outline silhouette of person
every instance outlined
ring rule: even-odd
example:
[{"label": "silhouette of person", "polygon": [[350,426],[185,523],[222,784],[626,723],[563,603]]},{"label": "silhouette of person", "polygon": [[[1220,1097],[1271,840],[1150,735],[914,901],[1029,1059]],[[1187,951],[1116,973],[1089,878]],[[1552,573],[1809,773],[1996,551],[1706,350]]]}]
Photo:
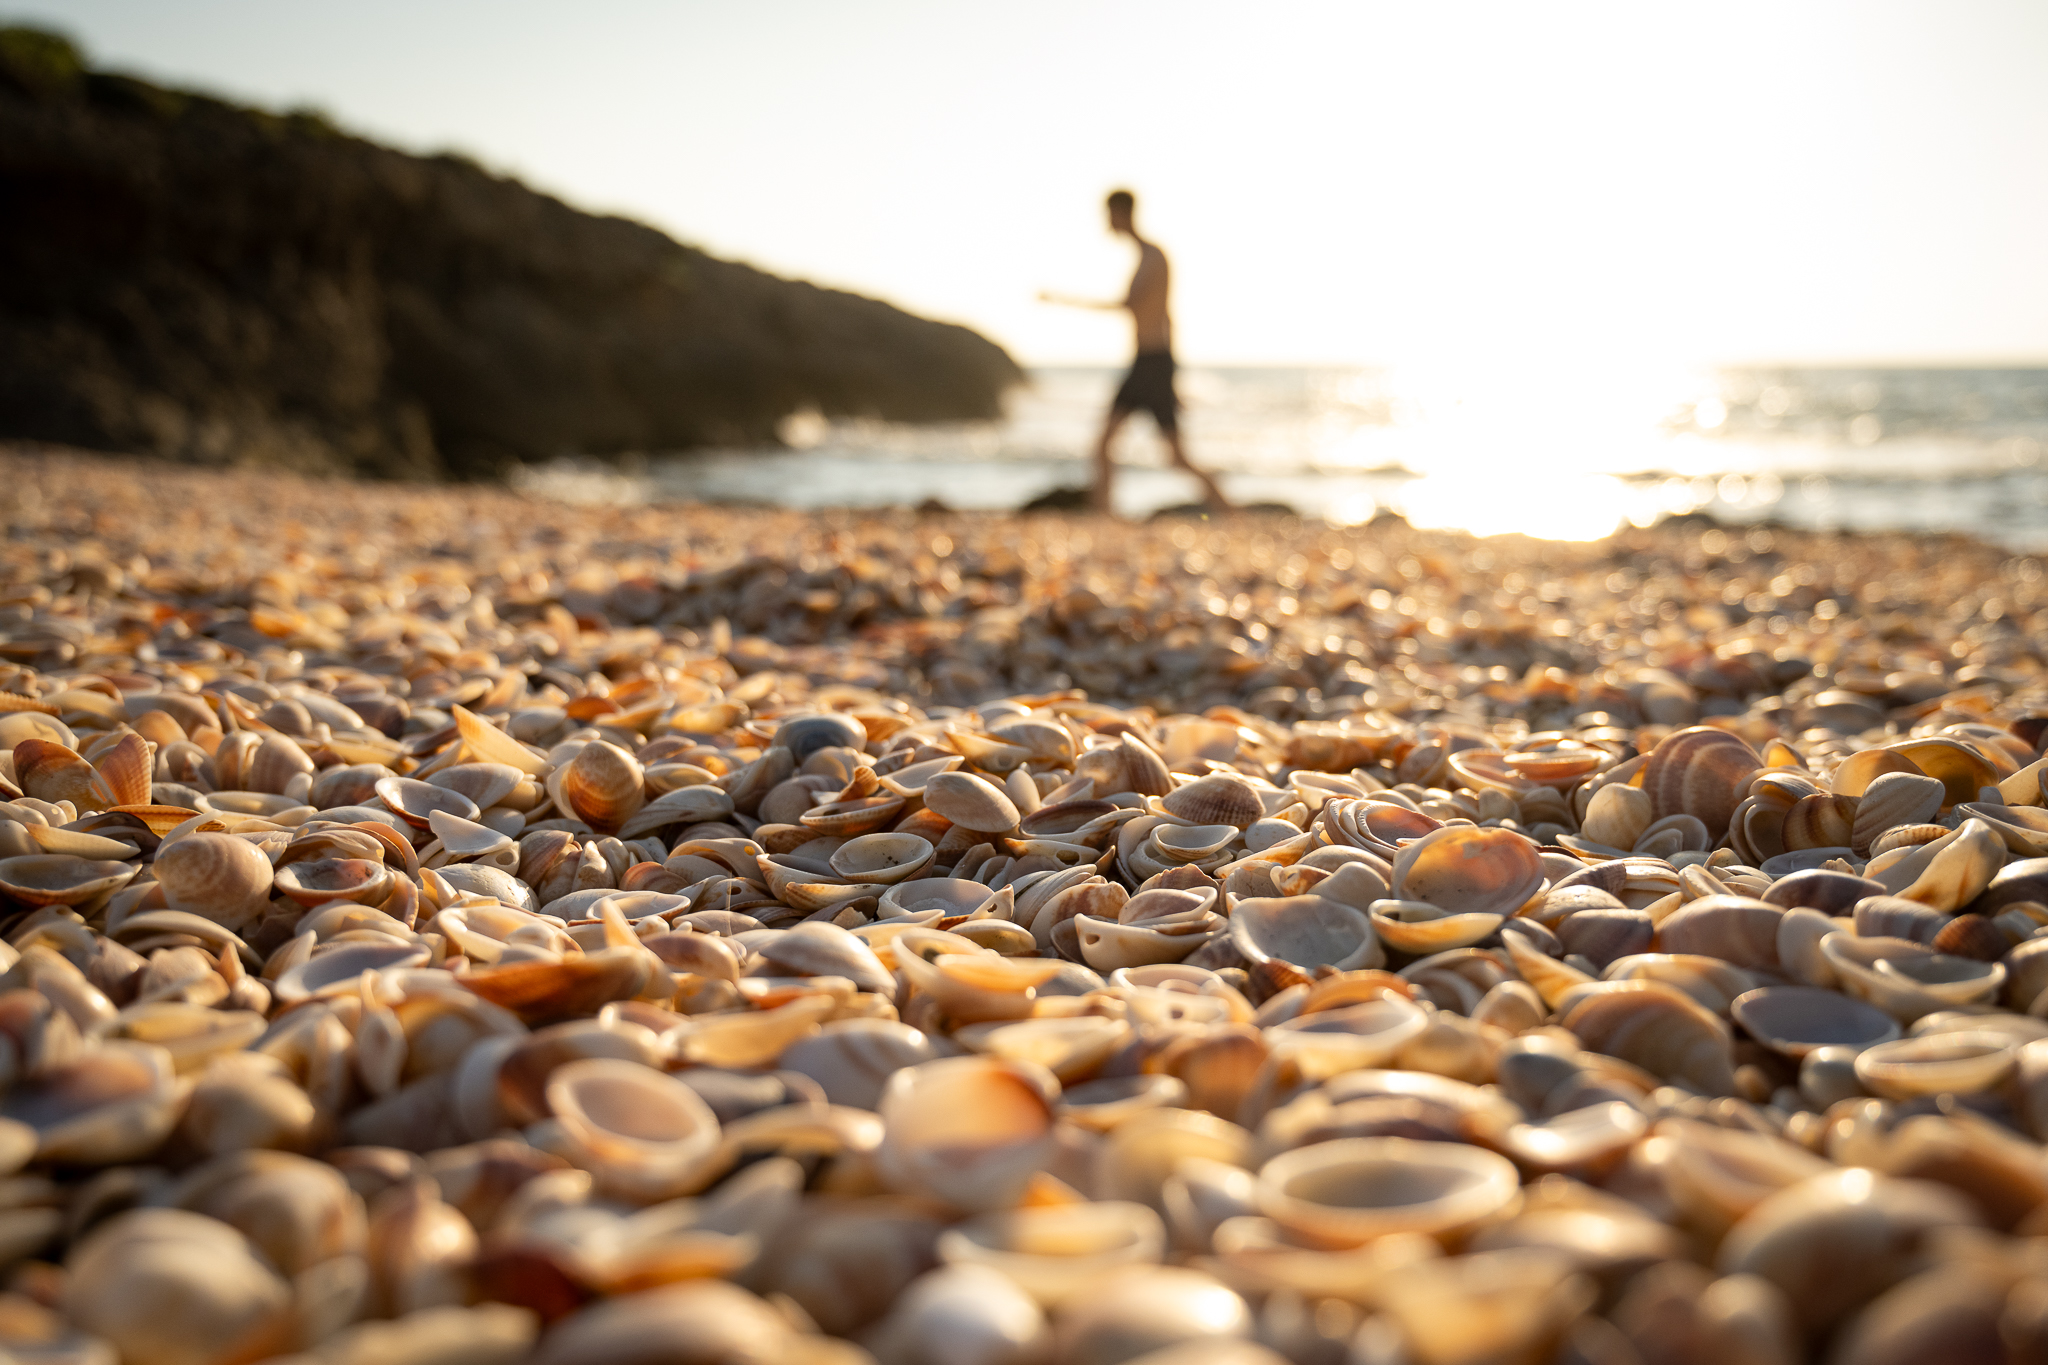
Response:
[{"label": "silhouette of person", "polygon": [[1189,460],[1178,421],[1180,404],[1174,387],[1176,364],[1171,347],[1168,260],[1159,246],[1139,235],[1134,222],[1135,196],[1122,188],[1107,196],[1108,223],[1113,232],[1129,238],[1139,249],[1139,262],[1124,300],[1097,301],[1041,292],[1042,301],[1070,306],[1131,313],[1134,329],[1135,357],[1114,397],[1094,449],[1091,504],[1097,512],[1110,512],[1114,466],[1111,454],[1114,439],[1127,419],[1137,411],[1149,412],[1167,446],[1173,465],[1201,483],[1206,503],[1216,512],[1230,507],[1215,480]]}]

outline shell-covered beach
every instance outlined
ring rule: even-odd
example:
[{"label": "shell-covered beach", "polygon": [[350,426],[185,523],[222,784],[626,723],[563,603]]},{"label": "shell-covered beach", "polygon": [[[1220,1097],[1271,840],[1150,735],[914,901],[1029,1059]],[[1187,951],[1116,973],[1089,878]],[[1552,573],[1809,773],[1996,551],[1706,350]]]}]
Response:
[{"label": "shell-covered beach", "polygon": [[496,490],[318,481],[20,450],[0,454],[0,968],[0,1347],[20,1361],[213,1365],[280,1359],[327,1364],[1407,1365],[2048,1360],[2048,586],[2041,561],[1963,537],[1839,536],[1685,519],[1583,545],[1254,515],[1154,519],[560,505]]}]

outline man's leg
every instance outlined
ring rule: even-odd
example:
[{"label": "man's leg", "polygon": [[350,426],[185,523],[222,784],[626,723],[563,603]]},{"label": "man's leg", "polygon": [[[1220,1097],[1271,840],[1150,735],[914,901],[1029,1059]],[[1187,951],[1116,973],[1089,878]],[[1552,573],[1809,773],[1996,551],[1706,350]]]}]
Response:
[{"label": "man's leg", "polygon": [[1187,455],[1181,433],[1176,422],[1171,428],[1162,427],[1162,434],[1167,444],[1173,464],[1178,468],[1191,475],[1203,486],[1206,503],[1216,512],[1230,509],[1230,504],[1213,478],[1205,471],[1194,465]]},{"label": "man's leg", "polygon": [[1107,515],[1112,512],[1112,489],[1114,468],[1111,453],[1113,440],[1129,415],[1128,411],[1112,408],[1106,418],[1093,454],[1093,476],[1091,490],[1091,505],[1096,512]]}]

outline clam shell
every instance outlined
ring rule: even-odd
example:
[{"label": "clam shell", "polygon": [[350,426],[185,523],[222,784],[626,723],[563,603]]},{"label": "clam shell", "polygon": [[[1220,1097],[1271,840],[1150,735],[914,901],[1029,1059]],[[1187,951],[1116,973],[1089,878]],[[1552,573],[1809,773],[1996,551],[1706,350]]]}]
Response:
[{"label": "clam shell", "polygon": [[1994,1032],[1955,1032],[1886,1041],[1869,1047],[1856,1056],[1855,1075],[1871,1093],[1891,1100],[1908,1100],[1936,1094],[1977,1094],[1991,1091],[2014,1072],[2020,1045],[2011,1037]]},{"label": "clam shell", "polygon": [[1699,818],[1715,840],[1724,835],[1749,776],[1763,766],[1760,757],[1739,737],[1727,731],[1700,727],[1680,731],[1664,739],[1648,756],[1641,771],[1643,789],[1650,794],[1657,818],[1686,813]]},{"label": "clam shell", "polygon": [[898,1072],[933,1059],[933,1045],[922,1031],[894,1021],[874,1019],[847,1019],[826,1023],[817,1034],[797,1041],[784,1050],[777,1064],[780,1068],[809,1076],[819,1084],[828,1102],[868,1110],[876,1110],[888,1081]]},{"label": "clam shell", "polygon": [[1538,848],[1514,831],[1473,826],[1448,826],[1427,835],[1402,849],[1393,864],[1394,893],[1401,899],[1426,901],[1456,913],[1511,914],[1537,893],[1544,879]]},{"label": "clam shell", "polygon": [[1120,1200],[1010,1210],[969,1219],[942,1234],[937,1245],[940,1259],[947,1264],[976,1264],[999,1270],[1047,1308],[1089,1296],[1107,1275],[1127,1266],[1157,1264],[1165,1252],[1166,1228],[1157,1213],[1145,1205]]},{"label": "clam shell", "polygon": [[1222,774],[1214,774],[1179,785],[1159,799],[1161,807],[1168,813],[1197,825],[1226,825],[1240,829],[1265,816],[1266,810],[1255,789],[1244,779]]},{"label": "clam shell", "polygon": [[1272,1025],[1267,1035],[1275,1056],[1293,1063],[1305,1077],[1324,1078],[1346,1072],[1388,1065],[1405,1046],[1422,1034],[1430,1019],[1419,1006],[1397,996],[1332,1009],[1318,1010]]},{"label": "clam shell", "polygon": [[1054,1150],[1052,1103],[1059,1091],[1058,1081],[1040,1067],[988,1057],[961,1057],[930,1062],[898,1071],[884,1089],[879,1110],[886,1128],[875,1162],[884,1179],[900,1193],[935,1200],[970,1212],[1011,1206]]},{"label": "clam shell", "polygon": [[1682,1083],[1701,1093],[1716,1096],[1734,1093],[1732,1042],[1727,1026],[1687,995],[1660,982],[1643,980],[1604,983],[1590,989],[1565,1013],[1561,1023],[1591,1049],[1636,1065],[1666,1080]]},{"label": "clam shell", "polygon": [[1840,1045],[1860,1049],[1895,1040],[1902,1034],[1897,1021],[1874,1006],[1834,991],[1802,987],[1768,987],[1747,992],[1731,1003],[1732,1016],[1750,1035],[1774,1051],[1799,1059],[1819,1047]]},{"label": "clam shell", "polygon": [[1935,819],[1946,800],[1946,788],[1939,780],[1919,772],[1892,771],[1879,774],[1862,790],[1848,843],[1860,853],[1867,853],[1874,840],[1889,830],[1899,826],[1926,823]]},{"label": "clam shell", "polygon": [[547,1134],[537,1144],[591,1173],[600,1188],[632,1202],[650,1202],[695,1192],[723,1172],[717,1118],[692,1089],[671,1077],[639,1062],[601,1057],[567,1062],[550,1075],[544,1092],[553,1118]]},{"label": "clam shell", "polygon": [[1351,1247],[1394,1233],[1416,1233],[1443,1238],[1458,1236],[1506,1212],[1519,1194],[1520,1178],[1511,1162],[1497,1154],[1467,1145],[1381,1137],[1341,1139],[1298,1148],[1270,1159],[1258,1171],[1257,1199],[1261,1212],[1312,1246]]},{"label": "clam shell", "polygon": [[1004,791],[982,778],[962,772],[946,772],[931,776],[924,785],[924,806],[962,828],[980,833],[997,834],[1009,832],[1017,827],[1020,816],[1015,805]]},{"label": "clam shell", "polygon": [[22,904],[33,906],[84,906],[100,901],[132,880],[140,868],[124,861],[93,860],[58,854],[34,854],[0,859],[0,892]]},{"label": "clam shell", "polygon": [[850,882],[869,884],[890,884],[918,878],[934,861],[935,851],[931,843],[915,835],[883,833],[853,837],[829,856],[832,871]]},{"label": "clam shell", "polygon": [[1279,960],[1305,970],[1326,965],[1341,971],[1382,966],[1384,955],[1367,914],[1351,906],[1312,895],[1299,897],[1246,899],[1233,907],[1228,924],[1229,940],[1250,963]]}]

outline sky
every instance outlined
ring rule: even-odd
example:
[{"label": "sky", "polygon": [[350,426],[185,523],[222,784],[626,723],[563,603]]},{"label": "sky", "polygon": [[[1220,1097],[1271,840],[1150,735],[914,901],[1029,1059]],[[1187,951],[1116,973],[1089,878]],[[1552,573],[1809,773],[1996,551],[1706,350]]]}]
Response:
[{"label": "sky", "polygon": [[2048,5],[2043,0],[1724,4],[1034,2],[1027,4],[489,0],[0,0],[0,17],[67,30],[99,64],[275,107],[315,105],[348,128],[417,152],[455,149],[581,207],[636,217],[715,252],[978,327],[1028,363],[1116,361],[1130,346],[1120,318],[1039,304],[1040,289],[1117,296],[1133,258],[1102,226],[1101,197],[1120,184],[1138,192],[1140,226],[1172,255],[1178,350],[1197,363],[1521,364],[1535,356],[1641,361],[2048,361]]}]

